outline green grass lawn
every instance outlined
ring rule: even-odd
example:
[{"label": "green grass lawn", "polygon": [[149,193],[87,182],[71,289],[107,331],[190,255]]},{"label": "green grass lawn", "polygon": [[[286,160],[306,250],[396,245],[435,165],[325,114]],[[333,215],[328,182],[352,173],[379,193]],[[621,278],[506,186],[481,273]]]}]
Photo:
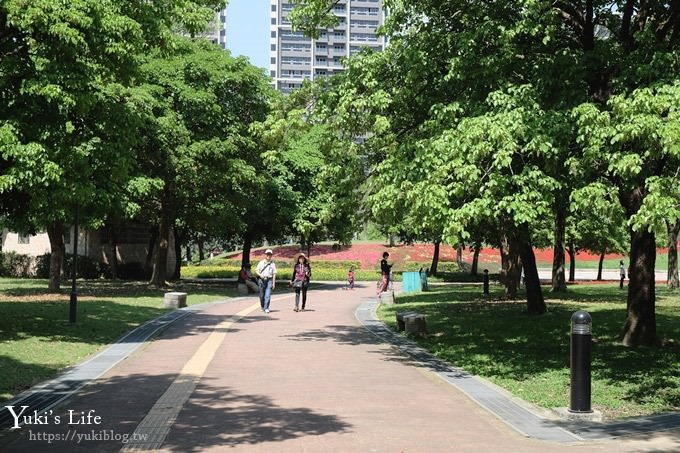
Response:
[{"label": "green grass lawn", "polygon": [[[0,279],[0,401],[6,400],[23,390],[56,375],[58,371],[78,363],[137,326],[166,312],[163,306],[163,292],[149,287],[146,283],[130,282],[78,281],[78,300],[77,321],[73,326],[69,322],[69,300],[70,286],[63,286],[61,295],[47,294],[47,280],[21,279]],[[219,300],[233,295],[233,290],[218,286],[186,283],[172,289],[188,292],[187,304],[192,305],[204,302]]]},{"label": "green grass lawn", "polygon": [[[539,316],[527,315],[524,302],[500,301],[501,287],[493,287],[495,300],[482,301],[480,286],[435,286],[429,292],[398,296],[395,305],[381,305],[378,315],[388,324],[395,328],[395,312],[405,310],[413,310],[427,315],[429,338],[415,340],[437,356],[470,372],[490,380],[521,398],[544,408],[568,407],[570,399],[569,382],[570,318],[575,310],[587,310],[593,318],[592,405],[607,419],[680,410],[680,293],[657,286],[657,331],[666,341],[664,348],[626,348],[615,342],[626,315],[625,292],[620,291],[616,285],[580,285],[571,287],[568,294],[547,300],[549,313]],[[545,298],[553,297],[545,290]]]}]

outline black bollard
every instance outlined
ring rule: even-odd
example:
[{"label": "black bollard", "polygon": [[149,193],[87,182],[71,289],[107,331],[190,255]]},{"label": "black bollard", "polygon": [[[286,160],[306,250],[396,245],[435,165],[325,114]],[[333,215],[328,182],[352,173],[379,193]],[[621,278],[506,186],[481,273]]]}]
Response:
[{"label": "black bollard", "polygon": [[489,277],[488,270],[486,269],[484,270],[483,283],[483,294],[485,295],[489,295]]},{"label": "black bollard", "polygon": [[571,318],[571,345],[570,358],[571,380],[570,386],[571,390],[569,412],[580,413],[591,413],[591,358],[592,320],[590,315],[584,311],[576,311]]}]

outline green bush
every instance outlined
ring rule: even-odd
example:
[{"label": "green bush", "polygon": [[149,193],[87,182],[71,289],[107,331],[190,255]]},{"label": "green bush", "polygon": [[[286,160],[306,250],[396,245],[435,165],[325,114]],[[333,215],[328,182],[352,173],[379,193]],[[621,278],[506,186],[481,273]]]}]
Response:
[{"label": "green bush", "polygon": [[35,262],[34,258],[28,255],[21,254],[12,251],[8,252],[4,252],[0,253],[0,276],[7,277],[15,277],[22,278],[34,276],[34,266]]},{"label": "green bush", "polygon": [[36,258],[36,277],[38,278],[45,279],[49,278],[50,262],[51,257],[51,253],[46,253],[37,257]]},{"label": "green bush", "polygon": [[[98,262],[89,257],[79,255],[77,263],[77,278],[94,279],[100,278],[108,273],[108,269],[107,265]],[[51,253],[47,253],[36,258],[36,276],[39,278],[49,278]],[[73,258],[73,254],[67,254],[62,270],[64,276],[68,279],[72,278]]]}]

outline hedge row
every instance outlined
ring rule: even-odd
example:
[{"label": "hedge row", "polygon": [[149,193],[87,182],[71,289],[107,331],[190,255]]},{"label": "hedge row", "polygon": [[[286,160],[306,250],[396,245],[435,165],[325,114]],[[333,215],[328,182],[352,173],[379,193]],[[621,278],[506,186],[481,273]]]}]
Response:
[{"label": "hedge row", "polygon": [[[346,260],[342,261],[330,260],[311,260],[310,263],[314,268],[319,267],[323,268],[346,269],[353,267],[358,270],[361,266],[361,262],[357,260]],[[202,261],[198,266],[201,267],[219,267],[221,266],[241,268],[241,260],[228,259],[222,258],[214,258]],[[293,260],[289,259],[274,259],[276,266],[283,269],[288,268],[292,268],[295,264]],[[251,263],[254,269],[257,264],[257,260]]]},{"label": "hedge row", "polygon": [[[0,277],[25,278],[30,277],[49,279],[51,252],[35,257],[14,252],[0,252]],[[109,266],[85,256],[77,256],[77,277],[86,279],[111,278]],[[127,263],[118,265],[118,278],[134,280],[148,280],[151,275],[150,271],[145,269],[140,263]],[[63,269],[64,278],[72,278],[73,260],[73,255],[67,253]]]},{"label": "hedge row", "polygon": [[[181,268],[181,274],[182,278],[237,278],[240,268],[236,266],[190,266]],[[328,268],[320,266],[312,266],[312,280],[327,281],[345,281],[347,278],[347,273],[348,269]],[[371,270],[355,269],[355,280],[360,281],[378,281],[380,274],[378,270]],[[285,281],[290,280],[292,275],[291,268],[282,268],[277,264],[277,268],[281,269],[277,274],[277,279]],[[402,277],[400,270],[393,273],[394,281],[401,281]],[[414,270],[419,270],[419,267]]]},{"label": "hedge row", "polygon": [[[182,268],[182,275],[185,275],[185,269],[200,268],[204,268],[206,272],[211,272],[216,269],[221,268],[234,268],[238,271],[242,265],[240,260],[217,258],[211,259],[202,261],[200,265],[196,266],[188,266]],[[354,267],[355,271],[361,270],[361,262],[357,260],[312,260],[310,263],[313,269],[341,269],[347,272],[350,267]],[[430,266],[430,262],[407,261],[402,263],[398,263],[394,268],[395,273],[421,270],[419,269],[427,270]],[[454,262],[440,262],[438,265],[438,272],[458,272],[458,265]],[[294,262],[291,260],[283,260],[273,259],[278,269],[292,269]],[[376,264],[375,271],[379,270],[379,266]],[[362,271],[371,272],[374,270],[368,269]],[[253,262],[253,270],[257,263]]]}]

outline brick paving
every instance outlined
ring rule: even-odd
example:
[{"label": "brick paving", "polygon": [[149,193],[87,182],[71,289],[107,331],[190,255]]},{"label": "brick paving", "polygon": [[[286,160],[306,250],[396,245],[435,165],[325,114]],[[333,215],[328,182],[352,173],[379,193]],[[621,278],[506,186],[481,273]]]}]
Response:
[{"label": "brick paving", "polygon": [[[293,294],[281,287],[275,291],[269,316],[259,311],[255,297],[237,298],[182,318],[117,366],[53,410],[52,418],[58,414],[63,422],[26,426],[0,442],[2,452],[70,451],[102,452],[146,450],[169,452],[253,451],[258,452],[595,452],[680,451],[680,434],[677,430],[620,440],[555,443],[524,437],[455,388],[369,332],[353,316],[360,303],[374,296],[374,285],[361,285],[354,291],[343,291],[337,284],[309,290],[307,312],[293,312]],[[164,408],[174,415],[160,443],[130,442],[126,449],[121,437],[144,433],[142,421],[149,415],[161,414]],[[68,414],[86,414],[93,409],[101,418],[101,424],[67,425]],[[172,386],[187,373],[194,377],[190,386]],[[200,353],[209,342],[216,344],[209,354]],[[195,362],[203,364],[187,371],[188,364]]]}]

